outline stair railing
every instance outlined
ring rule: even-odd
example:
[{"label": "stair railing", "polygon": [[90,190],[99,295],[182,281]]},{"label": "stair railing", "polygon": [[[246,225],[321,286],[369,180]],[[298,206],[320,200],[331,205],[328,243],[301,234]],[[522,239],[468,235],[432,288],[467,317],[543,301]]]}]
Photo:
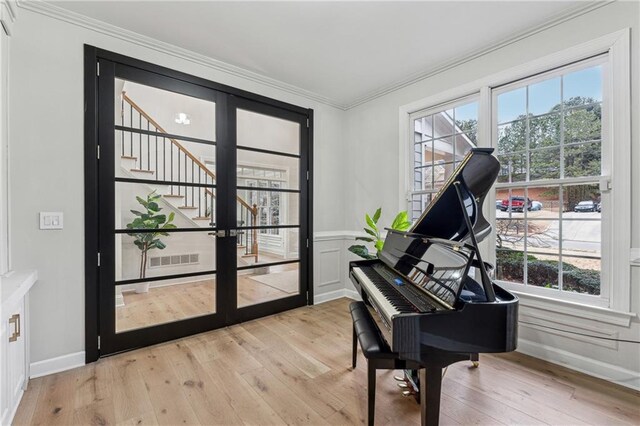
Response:
[{"label": "stair railing", "polygon": [[[156,134],[169,134],[161,126],[123,91],[121,98],[121,117],[123,126],[125,122],[125,102],[129,107],[129,119],[130,127],[134,129],[134,109],[138,114],[138,130],[145,131],[149,133],[139,133],[136,141],[131,131],[129,141],[125,140],[124,132],[121,132],[121,158],[135,159],[139,168],[131,170],[139,172],[155,173],[155,179],[174,182],[177,176],[177,183],[215,184],[216,175],[177,140],[169,136],[160,136]],[[211,189],[204,187],[199,187],[196,194],[196,187],[181,189],[181,185],[170,185],[170,193],[164,196],[184,198],[184,205],[178,208],[198,210],[198,215],[194,220],[209,219],[211,225],[216,226],[212,219],[214,210],[213,199],[217,197]],[[257,229],[253,228],[247,234],[241,234],[245,241],[238,241],[245,244],[245,253],[243,257],[253,257],[258,263],[258,238]],[[257,227],[257,220],[258,208],[256,204],[250,205],[241,197],[237,195],[236,199],[240,206],[241,213],[240,217],[245,218],[250,227]],[[145,169],[144,146],[146,145],[146,167]],[[167,140],[169,141],[169,154],[166,148]],[[128,155],[126,147],[128,141],[129,146]],[[136,147],[138,156],[134,156],[135,151]],[[155,170],[152,169],[152,163],[155,164]],[[160,141],[161,149],[157,149]],[[146,144],[143,137],[146,135]],[[162,171],[162,179],[159,178]],[[174,146],[176,152],[174,156]]]}]

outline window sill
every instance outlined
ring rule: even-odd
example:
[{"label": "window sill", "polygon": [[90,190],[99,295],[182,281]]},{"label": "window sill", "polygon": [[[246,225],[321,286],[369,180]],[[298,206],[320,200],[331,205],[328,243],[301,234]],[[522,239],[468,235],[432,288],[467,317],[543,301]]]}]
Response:
[{"label": "window sill", "polygon": [[551,298],[510,289],[511,292],[517,295],[520,300],[520,305],[526,307],[570,316],[625,327],[629,327],[632,319],[636,317],[637,313],[626,312],[585,304]]}]

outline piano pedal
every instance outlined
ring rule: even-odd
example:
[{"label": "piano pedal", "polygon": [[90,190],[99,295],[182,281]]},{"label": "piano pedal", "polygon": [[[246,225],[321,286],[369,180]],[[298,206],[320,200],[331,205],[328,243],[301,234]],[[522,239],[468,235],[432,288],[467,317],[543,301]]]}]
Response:
[{"label": "piano pedal", "polygon": [[472,368],[478,368],[479,366],[479,361],[472,361]]},{"label": "piano pedal", "polygon": [[409,384],[408,384],[405,382],[401,383],[397,383],[397,386],[402,389],[408,389],[410,388]]},{"label": "piano pedal", "polygon": [[402,395],[405,397],[413,396],[417,393],[411,390],[406,390],[402,392]]},{"label": "piano pedal", "polygon": [[394,376],[394,379],[399,382],[406,382],[406,378],[403,376]]}]

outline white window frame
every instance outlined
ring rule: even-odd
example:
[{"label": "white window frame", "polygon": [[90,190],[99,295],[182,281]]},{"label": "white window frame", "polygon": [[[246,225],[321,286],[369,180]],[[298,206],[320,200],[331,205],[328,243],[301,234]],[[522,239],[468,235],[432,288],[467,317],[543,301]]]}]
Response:
[{"label": "white window frame", "polygon": [[[606,126],[609,134],[608,148],[613,170],[602,170],[602,174],[609,172],[611,189],[609,197],[610,220],[602,222],[602,246],[610,253],[607,266],[603,256],[602,267],[607,269],[609,285],[605,294],[601,293],[604,303],[595,303],[591,300],[569,300],[564,291],[558,298],[524,291],[522,287],[509,287],[524,300],[530,301],[529,305],[567,312],[587,318],[598,318],[620,325],[629,323],[631,319],[630,281],[631,221],[631,114],[630,83],[630,29],[627,28],[484,78],[400,107],[399,112],[399,177],[400,187],[398,205],[403,210],[408,208],[407,194],[411,188],[410,173],[413,164],[409,144],[413,137],[411,114],[480,92],[478,116],[478,147],[492,147],[493,134],[492,89],[523,79],[599,55],[606,54],[608,73],[603,73],[603,96],[608,96],[607,103],[609,110]],[[494,264],[495,262],[495,230],[482,244],[483,257]],[[495,223],[495,192],[491,190],[484,202],[484,215],[490,223]]]},{"label": "white window frame", "polygon": [[[610,238],[602,238],[603,231],[609,228],[612,216],[611,203],[611,193],[608,189],[611,181],[612,151],[611,134],[609,126],[611,109],[609,94],[605,84],[609,77],[607,54],[577,62],[548,72],[543,73],[492,89],[492,145],[497,155],[497,109],[498,105],[497,98],[501,94],[586,68],[602,65],[603,98],[601,102],[602,109],[601,146],[602,153],[601,164],[601,172],[599,178],[589,177],[576,177],[515,182],[511,183],[496,183],[493,189],[524,188],[550,186],[554,187],[561,184],[596,183],[600,185],[603,209],[601,216],[601,270],[600,295],[592,295],[563,291],[560,297],[556,297],[559,290],[527,285],[499,280],[495,280],[500,284],[511,291],[528,293],[545,297],[553,298],[602,307],[609,307],[611,291],[610,286],[612,272],[609,267],[612,263]],[[495,250],[491,261],[495,263]],[[496,223],[495,212],[492,223]],[[559,219],[560,224],[567,219]],[[495,203],[495,190],[492,195]]]},{"label": "white window frame", "polygon": [[[413,126],[414,120],[427,116],[433,115],[453,109],[459,106],[474,102],[480,103],[480,94],[478,92],[473,94],[466,96],[441,104],[409,114],[409,119]],[[411,218],[411,203],[414,195],[420,195],[431,194],[435,195],[437,189],[435,188],[431,190],[422,189],[418,190],[415,189],[412,182],[409,182],[406,193],[406,198],[410,206],[409,215]],[[410,161],[409,166],[410,170],[414,170],[413,150],[409,150]],[[455,150],[455,140],[453,140],[453,145]],[[437,139],[434,134],[433,140]],[[479,134],[479,129],[475,131]],[[478,123],[480,121],[478,116]]]}]

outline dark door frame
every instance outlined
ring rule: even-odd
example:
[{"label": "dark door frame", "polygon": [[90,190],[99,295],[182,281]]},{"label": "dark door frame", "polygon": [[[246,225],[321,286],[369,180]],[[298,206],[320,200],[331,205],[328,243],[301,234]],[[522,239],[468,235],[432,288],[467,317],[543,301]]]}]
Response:
[{"label": "dark door frame", "polygon": [[[100,80],[99,60],[103,59],[130,67],[217,91],[226,94],[231,103],[239,105],[254,104],[265,110],[279,110],[305,117],[307,124],[306,128],[301,127],[301,141],[308,144],[306,159],[301,157],[301,176],[304,166],[308,172],[308,179],[301,179],[301,220],[306,216],[306,225],[307,244],[300,247],[301,262],[306,261],[306,273],[307,293],[298,296],[309,305],[313,305],[313,215],[312,211],[313,187],[313,110],[300,107],[194,76],[91,46],[84,45],[84,126],[85,224],[85,359],[87,363],[95,361],[100,357],[100,287],[99,283],[100,271],[100,239],[99,176],[98,91]],[[239,308],[233,318],[226,318],[227,324],[243,321],[274,312],[260,305],[256,305],[254,310]],[[303,225],[300,230],[302,236],[305,230]],[[303,191],[303,184],[306,180],[306,187]],[[103,74],[110,74],[107,70]],[[174,338],[170,336],[166,340]]]}]

